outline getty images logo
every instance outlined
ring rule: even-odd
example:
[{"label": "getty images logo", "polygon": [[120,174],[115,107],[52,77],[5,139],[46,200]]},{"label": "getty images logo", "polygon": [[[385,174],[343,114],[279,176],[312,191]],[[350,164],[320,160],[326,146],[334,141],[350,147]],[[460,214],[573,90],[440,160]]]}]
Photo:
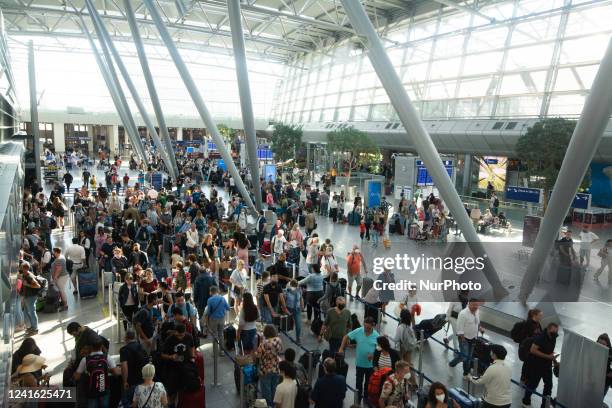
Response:
[{"label": "getty images logo", "polygon": [[414,257],[407,254],[396,254],[395,257],[374,257],[373,268],[373,274],[382,274],[385,270],[400,271],[406,271],[413,274],[420,270],[451,270],[460,275],[468,271],[477,270],[481,271],[485,268],[486,254],[481,257],[429,257],[422,254],[418,257]]}]

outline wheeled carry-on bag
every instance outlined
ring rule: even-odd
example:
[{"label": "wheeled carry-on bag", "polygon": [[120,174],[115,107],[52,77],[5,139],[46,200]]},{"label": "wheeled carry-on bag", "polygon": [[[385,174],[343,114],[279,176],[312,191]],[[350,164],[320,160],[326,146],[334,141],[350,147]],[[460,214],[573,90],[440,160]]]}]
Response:
[{"label": "wheeled carry-on bag", "polygon": [[446,314],[439,314],[434,317],[435,318],[422,320],[419,324],[415,325],[414,329],[415,333],[417,339],[420,340],[421,331],[424,331],[425,338],[427,338],[435,334],[445,326],[447,322],[446,318]]},{"label": "wheeled carry-on bag", "polygon": [[97,272],[94,271],[90,272],[84,269],[77,271],[78,293],[81,298],[92,298],[97,296],[98,290],[98,277]]},{"label": "wheeled carry-on bag", "polygon": [[448,398],[457,402],[461,408],[479,408],[481,405],[481,400],[472,396],[461,388],[452,388],[448,390]]}]

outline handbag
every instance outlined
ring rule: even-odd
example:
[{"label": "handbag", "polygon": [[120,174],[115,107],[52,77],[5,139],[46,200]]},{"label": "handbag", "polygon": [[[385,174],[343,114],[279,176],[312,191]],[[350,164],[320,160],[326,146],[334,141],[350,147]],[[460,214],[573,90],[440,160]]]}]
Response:
[{"label": "handbag", "polygon": [[254,364],[254,361],[252,355],[246,355],[244,352],[242,340],[241,339],[240,343],[242,354],[237,353],[235,358],[238,366],[243,366],[251,364]]}]

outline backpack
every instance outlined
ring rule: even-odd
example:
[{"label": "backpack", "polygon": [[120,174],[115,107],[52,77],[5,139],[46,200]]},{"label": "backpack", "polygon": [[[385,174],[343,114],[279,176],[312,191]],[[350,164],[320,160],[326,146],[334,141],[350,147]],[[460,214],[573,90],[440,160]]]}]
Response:
[{"label": "backpack", "polygon": [[368,384],[368,399],[371,405],[377,407],[379,406],[379,400],[381,392],[382,392],[383,386],[389,375],[393,373],[392,369],[390,367],[386,367],[378,370],[373,373],[370,377]]},{"label": "backpack", "polygon": [[528,337],[523,340],[520,344],[518,352],[519,358],[523,362],[527,360],[528,356],[529,356],[531,347],[535,339],[535,337]]},{"label": "backpack", "polygon": [[88,374],[89,379],[87,396],[90,398],[100,396],[110,390],[109,377],[109,370],[107,358],[106,354],[98,354],[94,355],[88,355],[86,358],[86,371]]},{"label": "backpack", "polygon": [[314,318],[311,324],[311,330],[313,334],[317,337],[320,335],[323,324],[322,320],[319,318]]},{"label": "backpack", "polygon": [[310,384],[300,384],[300,382],[296,380],[297,387],[297,391],[294,404],[294,408],[308,408],[310,405],[309,400],[312,388],[311,388]]},{"label": "backpack", "polygon": [[493,204],[493,205],[495,208],[499,207],[499,202],[498,198],[495,198]]},{"label": "backpack", "polygon": [[521,321],[516,323],[515,323],[511,330],[510,335],[510,336],[515,343],[521,344],[525,339],[527,336],[526,332],[527,326],[527,322],[525,321]]},{"label": "backpack", "polygon": [[32,291],[32,295],[37,295],[38,297],[42,297],[44,298],[47,294],[48,286],[48,282],[46,278],[42,276],[35,276],[36,281],[37,281],[40,286],[41,287],[36,289],[32,288],[28,288]]}]

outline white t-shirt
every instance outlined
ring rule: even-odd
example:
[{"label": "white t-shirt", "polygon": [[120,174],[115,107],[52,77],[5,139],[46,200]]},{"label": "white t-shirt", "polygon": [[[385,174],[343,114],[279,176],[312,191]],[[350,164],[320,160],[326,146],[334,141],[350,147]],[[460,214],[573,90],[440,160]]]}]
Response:
[{"label": "white t-shirt", "polygon": [[325,274],[325,275],[329,275],[334,272],[338,272],[338,264],[335,258],[336,257],[332,255],[330,256],[326,256],[322,257],[321,262],[321,272]]},{"label": "white t-shirt", "polygon": [[295,400],[297,393],[297,385],[295,381],[287,378],[282,381],[276,388],[274,399],[274,403],[280,404],[281,408],[294,408],[295,404]]},{"label": "white t-shirt", "polygon": [[276,235],[272,238],[274,247],[273,249],[274,253],[278,254],[282,254],[284,252],[284,248],[287,241],[285,237]]},{"label": "white t-shirt", "polygon": [[591,249],[591,243],[599,238],[596,234],[591,231],[586,231],[588,232],[581,231],[579,236],[580,238],[580,249]]},{"label": "white t-shirt", "polygon": [[245,278],[242,273],[239,269],[235,269],[230,276],[230,282],[236,286],[243,287],[245,286]]},{"label": "white t-shirt", "polygon": [[86,258],[85,249],[81,246],[77,244],[72,244],[66,249],[64,254],[67,259],[71,260],[75,264],[82,266]]}]

